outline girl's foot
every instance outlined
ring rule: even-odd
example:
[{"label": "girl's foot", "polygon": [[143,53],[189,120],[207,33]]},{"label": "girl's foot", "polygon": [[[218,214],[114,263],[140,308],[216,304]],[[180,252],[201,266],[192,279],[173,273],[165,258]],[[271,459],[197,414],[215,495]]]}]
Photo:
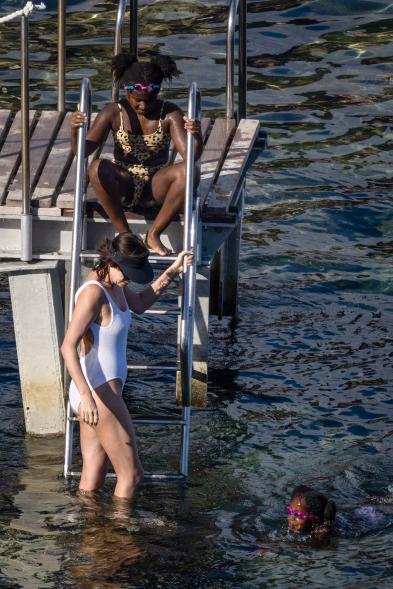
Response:
[{"label": "girl's foot", "polygon": [[145,239],[145,243],[150,250],[156,253],[161,256],[168,256],[172,254],[172,251],[164,246],[158,236],[150,231],[146,235]]}]

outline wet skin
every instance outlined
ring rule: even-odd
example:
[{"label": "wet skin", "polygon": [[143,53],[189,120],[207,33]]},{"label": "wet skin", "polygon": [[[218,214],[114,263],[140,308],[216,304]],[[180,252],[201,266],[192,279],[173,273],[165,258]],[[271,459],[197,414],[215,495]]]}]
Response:
[{"label": "wet skin", "polygon": [[[317,522],[316,520],[307,518],[303,518],[293,515],[288,515],[288,527],[290,532],[300,534],[305,534],[309,533],[315,529]],[[303,512],[305,514],[310,514],[310,513],[306,506],[304,501],[298,498],[296,498],[290,503],[290,507],[294,510]]]},{"label": "wet skin", "polygon": [[[187,136],[187,131],[194,133],[196,140],[196,160],[200,155],[202,144],[199,121],[185,118],[179,107],[172,103],[166,102],[164,119],[162,123],[163,130],[169,132],[174,145],[184,161],[160,169],[154,174],[151,184],[144,193],[144,198],[153,199],[160,208],[145,238],[146,243],[149,248],[160,255],[167,255],[171,252],[161,242],[160,235],[183,207],[185,188],[185,167]],[[89,178],[99,200],[117,232],[130,231],[122,204],[122,197],[132,198],[134,188],[132,175],[107,159],[97,159],[89,167]],[[137,118],[141,132],[145,135],[154,133],[158,126],[162,103],[157,92],[126,92],[126,99]],[[86,156],[90,155],[104,140],[111,128],[115,133],[120,128],[120,112],[116,103],[111,103],[101,110],[87,134],[86,149]],[[77,130],[87,120],[84,114],[77,110],[71,117],[71,140],[73,151],[76,152],[77,138]],[[160,153],[149,158],[149,166],[164,166],[168,155]],[[128,113],[123,107],[124,130],[134,132]]]}]

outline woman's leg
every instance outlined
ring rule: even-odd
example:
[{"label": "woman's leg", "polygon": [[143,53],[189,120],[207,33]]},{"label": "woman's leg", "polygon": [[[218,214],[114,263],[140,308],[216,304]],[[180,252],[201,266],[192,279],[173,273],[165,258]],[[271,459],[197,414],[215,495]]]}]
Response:
[{"label": "woman's leg", "polygon": [[79,488],[82,492],[92,492],[97,490],[104,484],[108,464],[107,455],[98,438],[95,428],[80,420],[80,444],[83,462],[82,473]]},{"label": "woman's leg", "polygon": [[[154,199],[162,205],[155,219],[146,236],[146,243],[148,247],[156,252],[160,255],[167,255],[171,252],[161,243],[160,236],[162,232],[169,224],[176,214],[183,209],[185,193],[186,166],[184,161],[158,170],[153,176],[151,188]],[[200,179],[196,178],[197,182]]]},{"label": "woman's leg", "polygon": [[132,421],[125,403],[121,395],[122,385],[118,379],[104,384],[92,393],[97,405],[99,417],[99,421],[96,427],[87,426],[94,430],[98,440],[113,466],[117,479],[114,496],[128,499],[132,497],[136,488],[143,478],[143,469],[138,454]]},{"label": "woman's leg", "polygon": [[132,199],[134,188],[132,177],[128,172],[107,159],[98,159],[93,161],[88,170],[89,178],[100,203],[109,217],[116,231],[119,232],[130,231],[124,211],[122,200]]}]

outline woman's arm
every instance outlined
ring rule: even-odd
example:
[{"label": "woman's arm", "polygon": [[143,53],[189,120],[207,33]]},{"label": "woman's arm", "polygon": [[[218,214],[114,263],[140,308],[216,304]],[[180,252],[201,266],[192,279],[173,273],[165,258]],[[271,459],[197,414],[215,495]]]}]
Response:
[{"label": "woman's arm", "polygon": [[63,342],[61,348],[62,355],[69,373],[77,388],[81,396],[81,401],[79,413],[84,422],[95,425],[98,423],[98,414],[96,405],[87,382],[81,368],[77,349],[83,337],[91,324],[97,317],[100,311],[102,303],[102,295],[100,287],[93,285],[88,285],[80,294],[75,305],[74,311]]},{"label": "woman's arm", "polygon": [[180,154],[184,161],[186,161],[187,145],[187,131],[189,130],[195,137],[195,160],[198,160],[202,152],[202,146],[203,148],[200,122],[199,120],[189,119],[185,117],[180,109],[175,109],[167,115],[170,123],[170,132],[175,148]]},{"label": "woman's arm", "polygon": [[[85,156],[88,157],[105,139],[112,126],[113,119],[116,112],[115,109],[116,105],[112,103],[105,106],[96,117],[90,129],[88,130],[86,138]],[[75,155],[77,151],[77,131],[86,121],[86,114],[78,110],[71,115],[71,146]]]},{"label": "woman's arm", "polygon": [[169,268],[164,271],[154,282],[145,289],[139,293],[135,293],[129,288],[125,286],[124,290],[127,302],[131,311],[140,314],[144,313],[160,296],[168,286],[172,280],[182,272],[185,257],[188,265],[192,265],[193,256],[191,252],[183,251],[178,254],[176,259]]}]

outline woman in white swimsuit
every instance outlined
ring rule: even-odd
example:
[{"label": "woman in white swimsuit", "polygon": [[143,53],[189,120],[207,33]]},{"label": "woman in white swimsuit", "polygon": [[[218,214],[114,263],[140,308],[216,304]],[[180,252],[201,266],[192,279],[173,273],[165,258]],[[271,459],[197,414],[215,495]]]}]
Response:
[{"label": "woman in white swimsuit", "polygon": [[[148,248],[135,234],[125,232],[117,235],[112,241],[107,240],[98,248],[100,258],[76,294],[74,312],[62,345],[61,351],[72,380],[69,391],[70,403],[80,420],[80,438],[83,466],[79,489],[84,492],[93,492],[102,486],[106,475],[108,459],[112,464],[118,479],[113,495],[122,498],[131,498],[137,486],[143,478],[143,469],[138,456],[132,420],[122,397],[122,393],[127,373],[126,352],[127,334],[131,321],[130,311],[141,314],[153,304],[174,278],[182,272],[184,258],[189,265],[192,261],[191,252],[181,252],[173,264],[145,289],[136,294],[127,286],[130,281],[143,284],[153,280],[153,270],[148,261]],[[78,345],[81,344],[81,352],[78,356]]]}]

